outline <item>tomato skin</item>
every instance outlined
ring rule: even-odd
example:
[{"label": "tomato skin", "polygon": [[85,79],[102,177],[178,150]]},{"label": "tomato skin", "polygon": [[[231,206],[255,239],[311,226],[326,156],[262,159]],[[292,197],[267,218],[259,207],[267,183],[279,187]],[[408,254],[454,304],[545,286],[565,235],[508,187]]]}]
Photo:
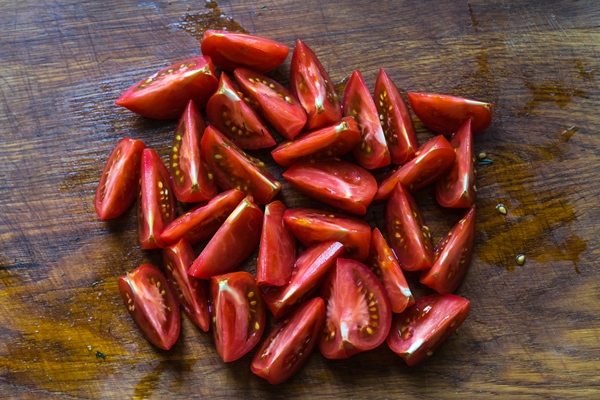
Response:
[{"label": "tomato skin", "polygon": [[145,264],[140,266],[130,273],[119,278],[118,285],[121,296],[131,316],[147,340],[161,349],[169,350],[177,340],[180,332],[180,312],[178,303],[170,289],[165,276],[155,265]]},{"label": "tomato skin", "polygon": [[327,313],[327,319],[319,343],[319,347],[323,356],[329,359],[336,359],[347,358],[355,354],[376,348],[385,340],[389,332],[392,320],[391,306],[383,285],[369,268],[357,261],[342,258],[338,258],[336,265],[331,271],[321,289],[321,296],[326,301]]},{"label": "tomato skin", "polygon": [[475,219],[476,215],[475,208],[473,205],[469,210],[465,216],[453,227],[443,240],[439,242],[435,249],[434,256],[435,262],[431,269],[422,272],[420,279],[422,283],[442,294],[452,293],[456,290],[462,281],[470,265],[474,245],[475,231]]},{"label": "tomato skin", "polygon": [[172,291],[178,298],[182,309],[194,324],[201,328],[204,332],[208,332],[210,321],[208,307],[208,289],[207,282],[188,275],[187,271],[193,262],[195,257],[194,251],[189,243],[184,238],[176,244],[163,249],[163,264],[165,268],[168,283]]},{"label": "tomato skin", "polygon": [[288,229],[283,220],[283,216],[287,208],[281,201],[275,201],[265,206],[264,216],[259,250],[256,277],[256,281],[259,286],[265,285],[276,286],[281,286],[286,284],[290,279],[296,258],[296,239]]},{"label": "tomato skin", "polygon": [[434,257],[430,229],[425,223],[417,205],[414,199],[408,190],[400,183],[398,183],[392,194],[386,206],[386,224],[387,232],[391,247],[402,268],[411,271],[427,269],[433,265]]},{"label": "tomato skin", "polygon": [[289,52],[289,47],[279,42],[266,38],[258,36],[220,30],[206,30],[201,43],[201,52],[211,57],[216,65],[223,69],[232,71],[239,67],[243,67],[251,69],[260,73],[264,73],[276,68],[286,59]]},{"label": "tomato skin", "polygon": [[409,92],[408,97],[412,110],[425,126],[439,133],[446,135],[450,135],[456,131],[466,120],[471,119],[473,123],[471,127],[473,134],[478,134],[485,130],[491,124],[493,104],[448,95],[425,93]]},{"label": "tomato skin", "polygon": [[306,129],[316,129],[339,121],[342,117],[342,112],[340,102],[331,80],[329,76],[318,59],[315,54],[308,46],[298,39],[292,57],[290,71],[290,86],[292,92],[300,102],[307,114],[307,122],[305,126]]},{"label": "tomato skin", "polygon": [[367,169],[373,169],[383,167],[390,164],[390,153],[387,145],[385,136],[380,121],[379,114],[369,91],[359,71],[355,69],[348,82],[344,92],[343,104],[344,116],[351,116],[355,118],[361,134],[361,142],[353,149],[353,154],[355,158],[361,166]]},{"label": "tomato skin", "polygon": [[457,330],[467,317],[470,309],[470,303],[467,299],[450,294],[442,295],[434,294],[417,299],[414,305],[407,308],[403,313],[395,316],[387,341],[389,348],[403,358],[408,365],[413,367],[431,356],[451,334]]},{"label": "tomato skin", "polygon": [[115,218],[121,215],[129,208],[136,198],[139,188],[139,175],[143,149],[146,147],[144,141],[123,137],[110,154],[101,175],[95,197],[94,206],[99,219],[104,220]]},{"label": "tomato skin", "polygon": [[401,165],[414,158],[419,146],[409,110],[402,96],[393,82],[389,77],[385,71],[381,68],[375,84],[374,97],[377,110],[380,116],[382,127],[389,150],[392,163]]},{"label": "tomato skin", "polygon": [[357,165],[341,160],[330,159],[319,161],[312,160],[298,161],[283,173],[283,177],[295,188],[301,192],[324,203],[353,214],[364,215],[377,190],[377,183],[371,173]]},{"label": "tomato skin", "polygon": [[223,361],[228,362],[234,361],[240,358],[250,351],[259,341],[263,333],[266,320],[266,309],[259,290],[252,275],[244,271],[238,271],[218,276],[212,277],[209,284],[209,292],[211,315],[211,322],[216,348]]},{"label": "tomato skin", "polygon": [[135,84],[125,91],[115,103],[143,116],[158,119],[179,119],[188,103],[191,99],[200,110],[204,109],[209,99],[217,88],[217,80],[213,63],[210,57],[199,56],[175,63],[165,68]]},{"label": "tomato skin", "polygon": [[360,142],[360,133],[355,121],[352,117],[344,117],[340,121],[328,126],[315,130],[302,133],[293,140],[282,143],[271,152],[274,160],[281,165],[287,167],[298,161],[308,159],[318,160],[339,157],[348,153]]},{"label": "tomato skin", "polygon": [[317,342],[324,325],[326,316],[325,307],[323,299],[316,297],[304,303],[289,317],[278,324],[269,334],[258,349],[252,360],[251,371],[255,374],[265,379],[270,383],[276,385],[284,382],[297,373],[308,360]]}]

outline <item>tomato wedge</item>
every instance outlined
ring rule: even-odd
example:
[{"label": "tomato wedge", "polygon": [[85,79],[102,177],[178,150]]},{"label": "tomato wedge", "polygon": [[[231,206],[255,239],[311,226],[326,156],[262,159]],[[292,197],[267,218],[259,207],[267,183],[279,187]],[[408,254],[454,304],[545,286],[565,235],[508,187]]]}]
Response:
[{"label": "tomato wedge", "polygon": [[332,125],[327,126],[317,130],[304,132],[299,135],[293,140],[282,143],[271,152],[274,160],[279,164],[286,167],[291,166],[294,162],[306,159],[318,160],[339,157],[348,153],[360,142],[360,133],[355,121],[352,117],[344,117],[338,122]]},{"label": "tomato wedge", "polygon": [[296,98],[286,89],[280,84],[274,80],[253,71],[243,68],[239,68],[234,71],[234,76],[242,91],[247,96],[243,100],[252,105],[256,111],[272,125],[280,134],[289,139],[293,139],[302,129],[306,123],[307,117],[306,113]]},{"label": "tomato wedge", "polygon": [[209,99],[217,88],[217,80],[213,64],[210,57],[200,56],[175,63],[165,68],[135,84],[125,91],[115,103],[143,116],[158,119],[178,119],[191,99],[199,109],[204,109]]},{"label": "tomato wedge", "polygon": [[247,154],[213,127],[209,125],[206,129],[202,139],[201,146],[202,156],[208,166],[209,171],[213,174],[216,183],[222,190],[237,189],[253,197],[258,204],[265,204],[270,202],[281,189],[281,184],[275,180],[266,168],[265,163]]},{"label": "tomato wedge", "polygon": [[375,228],[372,233],[370,256],[366,264],[375,274],[384,285],[391,307],[393,313],[400,313],[408,306],[414,304],[415,301],[399,264],[395,256],[382,235],[378,228]]},{"label": "tomato wedge", "polygon": [[450,135],[460,128],[468,118],[473,121],[471,127],[473,134],[478,134],[485,130],[491,124],[493,104],[447,95],[428,93],[423,93],[409,92],[408,97],[412,110],[425,126],[439,133],[446,135]]},{"label": "tomato wedge", "polygon": [[380,182],[375,198],[377,200],[388,199],[397,183],[400,182],[412,192],[416,191],[432,183],[449,170],[456,157],[453,147],[450,144],[441,134],[431,139],[421,146],[414,158],[387,176],[384,180]]},{"label": "tomato wedge", "polygon": [[286,225],[298,240],[306,247],[319,243],[327,241],[339,241],[344,245],[346,257],[360,261],[364,261],[368,257],[371,238],[371,230],[369,225],[365,221],[338,213],[334,213],[316,209],[298,208],[300,209],[288,209],[284,214],[284,220]]},{"label": "tomato wedge", "polygon": [[373,169],[383,167],[390,164],[390,153],[387,145],[385,136],[380,121],[379,114],[369,91],[359,71],[355,69],[348,82],[344,92],[343,110],[345,116],[352,116],[356,121],[361,133],[361,141],[353,151],[353,155],[360,165],[367,169]]},{"label": "tomato wedge", "polygon": [[224,72],[220,78],[218,90],[210,99],[206,109],[208,120],[221,132],[229,137],[238,146],[245,149],[256,149],[274,146],[276,143],[265,124],[249,105],[245,103],[231,81]]},{"label": "tomato wedge", "polygon": [[308,46],[298,39],[292,57],[290,71],[290,84],[292,92],[300,102],[307,114],[308,119],[305,128],[308,129],[316,129],[339,121],[342,117],[342,112],[340,102],[331,80],[329,76],[318,59],[315,54]]},{"label": "tomato wedge", "polygon": [[457,208],[466,208],[470,207],[475,203],[476,193],[474,158],[473,139],[471,129],[471,120],[467,120],[452,137],[450,143],[455,150],[456,156],[455,160],[449,172],[439,180],[436,185],[436,198],[439,204],[444,207]]},{"label": "tomato wedge", "polygon": [[217,350],[223,361],[228,362],[234,361],[240,358],[250,351],[259,341],[263,333],[266,319],[266,310],[253,276],[247,272],[239,271],[211,278],[209,288],[212,329]]},{"label": "tomato wedge", "polygon": [[319,161],[312,160],[300,161],[292,165],[288,170],[283,173],[283,177],[295,188],[305,194],[324,203],[353,214],[364,215],[377,190],[377,183],[371,173],[357,165],[341,160],[331,159]]},{"label": "tomato wedge", "polygon": [[177,244],[163,249],[163,262],[166,272],[168,282],[173,292],[178,298],[182,309],[194,324],[201,328],[204,332],[208,331],[210,322],[208,306],[208,289],[207,282],[188,275],[187,271],[193,262],[195,257],[194,251],[189,243],[185,239],[181,239]]},{"label": "tomato wedge", "polygon": [[279,384],[287,380],[299,371],[308,360],[317,342],[325,322],[326,313],[323,299],[318,297],[308,301],[300,306],[290,317],[280,322],[269,334],[258,349],[252,360],[251,371],[255,374],[265,379],[272,384]]},{"label": "tomato wedge", "polygon": [[260,239],[263,216],[263,212],[254,203],[252,197],[245,197],[214,235],[191,266],[188,272],[192,276],[203,279],[208,279],[213,276],[223,274],[231,271],[240,265],[252,253],[259,243]]},{"label": "tomato wedge", "polygon": [[105,220],[118,217],[128,209],[134,201],[138,193],[139,187],[139,181],[140,167],[143,149],[146,147],[143,141],[124,137],[119,142],[110,155],[102,172],[96,193],[94,205],[96,213],[101,220]]},{"label": "tomato wedge", "polygon": [[475,231],[475,207],[472,207],[467,213],[450,231],[442,241],[436,246],[434,256],[435,262],[431,269],[422,272],[420,282],[442,294],[450,293],[454,292],[462,281],[470,265],[474,245]]},{"label": "tomato wedge", "polygon": [[391,247],[402,268],[410,271],[428,269],[433,265],[434,257],[430,229],[425,223],[416,203],[409,191],[400,183],[398,183],[392,194],[386,206],[386,224],[387,232]]},{"label": "tomato wedge", "polygon": [[326,274],[335,264],[337,259],[344,254],[344,245],[338,242],[329,241],[311,246],[303,252],[295,263],[291,278],[288,284],[282,287],[265,287],[263,293],[263,297],[267,306],[276,318],[280,318],[286,315],[296,306],[316,291]]},{"label": "tomato wedge", "polygon": [[138,198],[138,235],[140,244],[142,249],[162,248],[167,246],[167,243],[162,240],[160,236],[162,232],[174,219],[176,215],[176,206],[169,174],[159,155],[153,150],[147,148],[143,150],[141,166],[141,188]]},{"label": "tomato wedge", "polygon": [[381,124],[389,150],[392,163],[400,165],[405,163],[414,157],[419,147],[417,138],[408,108],[402,96],[393,82],[389,77],[385,71],[381,68],[375,84],[374,97]]},{"label": "tomato wedge", "polygon": [[275,201],[265,206],[264,216],[259,250],[256,277],[257,285],[281,286],[287,284],[290,278],[296,258],[296,239],[288,229],[283,220],[284,213],[287,209],[285,205],[280,201]]},{"label": "tomato wedge", "polygon": [[264,73],[278,67],[286,58],[289,52],[288,46],[273,40],[258,36],[219,30],[206,30],[201,43],[201,50],[203,54],[211,57],[216,65],[221,68],[232,71],[240,67],[245,67],[251,69],[260,73]]},{"label": "tomato wedge", "polygon": [[467,299],[450,294],[442,295],[435,294],[419,298],[415,304],[409,307],[402,313],[397,315],[394,319],[390,333],[387,339],[387,343],[391,350],[398,354],[410,366],[415,366],[431,356],[451,334],[457,330],[467,317],[470,309],[470,303]]},{"label": "tomato wedge", "polygon": [[140,266],[130,273],[119,278],[118,285],[121,296],[131,316],[147,340],[161,349],[169,350],[177,340],[180,332],[180,314],[179,305],[172,292],[163,273],[155,265],[145,264]]},{"label": "tomato wedge", "polygon": [[383,286],[371,270],[363,264],[354,260],[339,258],[321,289],[321,296],[325,299],[327,306],[327,317],[324,329],[319,342],[319,347],[324,357],[331,359],[347,358],[355,354],[376,348],[385,340],[389,332],[392,320],[391,307]]}]

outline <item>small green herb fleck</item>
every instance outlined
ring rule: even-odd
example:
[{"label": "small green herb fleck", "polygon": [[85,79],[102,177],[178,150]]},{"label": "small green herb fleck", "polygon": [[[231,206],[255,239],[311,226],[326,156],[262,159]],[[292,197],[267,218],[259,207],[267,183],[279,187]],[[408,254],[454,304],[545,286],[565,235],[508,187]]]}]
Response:
[{"label": "small green herb fleck", "polygon": [[520,254],[516,256],[516,263],[520,266],[524,264],[525,262],[525,255],[521,254]]},{"label": "small green herb fleck", "polygon": [[91,286],[93,287],[97,286],[100,282],[98,281],[94,281]]},{"label": "small green herb fleck", "polygon": [[106,359],[106,355],[100,351],[97,351],[96,354],[96,358],[101,358],[105,360]]},{"label": "small green herb fleck", "polygon": [[51,377],[49,377],[49,381],[53,381],[53,378]]},{"label": "small green herb fleck", "polygon": [[480,160],[479,165],[488,165],[493,163],[493,160],[485,158],[485,159]]}]

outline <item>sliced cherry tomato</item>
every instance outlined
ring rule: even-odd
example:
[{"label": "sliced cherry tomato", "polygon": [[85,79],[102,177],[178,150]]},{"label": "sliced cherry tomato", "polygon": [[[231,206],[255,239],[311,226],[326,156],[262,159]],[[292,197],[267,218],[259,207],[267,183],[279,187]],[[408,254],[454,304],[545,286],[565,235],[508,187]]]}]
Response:
[{"label": "sliced cherry tomato", "polygon": [[172,190],[170,177],[166,168],[159,155],[153,150],[147,148],[143,150],[141,166],[141,187],[138,198],[138,235],[140,243],[142,249],[162,248],[167,246],[168,244],[162,240],[160,236],[164,229],[173,221],[176,216],[176,205]]},{"label": "sliced cherry tomato", "polygon": [[196,207],[182,215],[172,222],[161,234],[161,239],[169,244],[175,244],[184,237],[189,243],[194,244],[210,238],[245,197],[244,193],[236,189],[232,189],[218,195],[206,203]]},{"label": "sliced cherry tomato", "polygon": [[288,141],[281,144],[271,152],[274,160],[281,165],[287,167],[291,166],[294,162],[306,159],[318,160],[339,157],[348,153],[360,142],[360,133],[355,121],[352,117],[344,117],[341,121],[317,130],[305,132],[296,137],[293,141]]},{"label": "sliced cherry tomato", "polygon": [[191,99],[200,110],[204,109],[209,99],[217,88],[217,80],[213,64],[210,57],[200,56],[175,63],[133,85],[123,93],[115,103],[143,116],[159,119],[179,119],[188,103]]},{"label": "sliced cherry tomato", "polygon": [[366,264],[376,275],[383,284],[391,306],[392,312],[396,313],[400,313],[408,306],[412,305],[415,301],[399,264],[391,249],[388,245],[378,228],[375,228],[372,233],[372,239],[370,252],[370,256]]},{"label": "sliced cherry tomato", "polygon": [[450,293],[454,292],[462,281],[470,265],[474,245],[475,229],[475,207],[472,207],[467,213],[465,217],[459,221],[436,247],[434,256],[435,262],[431,269],[422,272],[420,282],[442,294]]},{"label": "sliced cherry tomato", "polygon": [[171,290],[163,273],[156,266],[145,264],[140,266],[130,273],[119,278],[118,285],[123,300],[131,316],[148,341],[161,349],[169,350],[177,340],[180,332],[180,314],[179,305]]},{"label": "sliced cherry tomato", "polygon": [[201,142],[201,150],[203,158],[207,164],[209,170],[213,173],[215,181],[222,190],[237,189],[253,197],[258,204],[265,204],[270,202],[281,189],[281,184],[275,180],[266,168],[265,163],[247,154],[213,127],[209,125],[206,129]]},{"label": "sliced cherry tomato", "polygon": [[191,266],[188,272],[192,276],[203,279],[208,279],[214,276],[230,272],[242,263],[252,253],[259,243],[260,239],[263,216],[263,212],[254,203],[252,197],[245,197],[214,235]]},{"label": "sliced cherry tomato", "polygon": [[471,120],[467,120],[453,135],[450,143],[455,150],[456,156],[455,160],[449,172],[444,176],[438,180],[436,187],[436,198],[439,204],[444,207],[459,208],[466,208],[470,207],[475,203],[476,195],[476,191],[473,140],[471,129]]},{"label": "sliced cherry tomato", "polygon": [[292,93],[298,98],[302,106],[307,113],[308,117],[305,129],[316,129],[339,121],[342,117],[341,105],[331,79],[314,53],[308,46],[298,39],[292,56],[290,72],[290,84]]},{"label": "sliced cherry tomato", "polygon": [[392,163],[402,165],[414,157],[419,147],[417,137],[415,133],[411,117],[407,106],[402,96],[393,82],[389,77],[385,71],[381,68],[375,84],[375,89],[374,93],[375,101],[382,127],[390,154]]},{"label": "sliced cherry tomato", "polygon": [[289,379],[307,362],[322,332],[326,316],[324,300],[318,297],[310,300],[303,304],[289,317],[279,323],[269,334],[258,349],[252,360],[251,371],[255,374],[265,379],[272,384],[279,384]]},{"label": "sliced cherry tomato", "polygon": [[218,30],[206,30],[201,44],[201,50],[203,54],[211,57],[216,65],[221,68],[232,71],[239,67],[243,67],[251,69],[260,73],[264,73],[278,67],[286,58],[289,52],[288,46],[273,40],[258,36],[240,33]]},{"label": "sliced cherry tomato", "polygon": [[375,200],[388,199],[396,185],[399,181],[412,192],[416,191],[432,183],[449,170],[456,157],[454,150],[444,136],[440,135],[431,139],[421,146],[414,158],[387,176],[384,180],[380,182]]},{"label": "sliced cherry tomato", "polygon": [[319,286],[326,274],[335,264],[337,259],[343,255],[344,251],[344,245],[338,242],[330,241],[311,246],[302,253],[296,262],[294,266],[291,278],[288,284],[282,287],[267,287],[263,292],[263,297],[267,306],[276,318],[280,318],[286,315],[295,307],[317,290]]},{"label": "sliced cherry tomato", "polygon": [[483,131],[491,124],[493,104],[453,96],[429,93],[423,93],[409,92],[408,97],[412,110],[425,126],[439,133],[446,135],[450,135],[456,131],[468,119],[472,120],[472,124],[471,128],[474,135]]},{"label": "sliced cherry tomato", "polygon": [[201,328],[204,332],[208,331],[210,322],[208,306],[208,290],[207,281],[201,280],[188,275],[187,271],[193,262],[195,257],[194,251],[189,243],[185,239],[181,239],[177,244],[163,249],[163,262],[166,272],[167,279],[173,292],[178,298],[181,306],[186,314],[194,324]]},{"label": "sliced cherry tomato", "polygon": [[392,194],[386,206],[386,225],[388,237],[390,241],[390,245],[402,268],[410,271],[428,269],[433,265],[434,258],[432,241],[430,229],[425,223],[417,205],[414,199],[408,190],[400,183],[398,183]]},{"label": "sliced cherry tomato", "polygon": [[209,289],[213,334],[217,350],[223,361],[228,362],[234,361],[240,358],[250,351],[259,341],[263,333],[266,319],[266,309],[259,290],[252,275],[244,271],[238,271],[211,278]]},{"label": "sliced cherry tomato", "polygon": [[394,319],[390,333],[387,339],[387,343],[391,350],[398,354],[410,366],[415,366],[431,356],[452,333],[456,331],[466,318],[470,309],[470,302],[464,298],[449,294],[444,295],[434,294],[417,299],[415,304],[409,307],[402,313],[397,315]]},{"label": "sliced cherry tomato", "polygon": [[373,169],[383,167],[390,164],[390,153],[387,145],[385,136],[381,125],[378,111],[371,96],[370,92],[366,86],[359,71],[355,70],[351,76],[344,91],[343,108],[345,116],[352,116],[356,121],[361,133],[361,142],[353,149],[353,154],[360,165],[367,169]]},{"label": "sliced cherry tomato", "polygon": [[296,98],[286,89],[280,84],[274,80],[253,71],[243,68],[239,68],[234,71],[234,77],[240,86],[242,91],[247,96],[243,99],[253,106],[255,110],[273,126],[280,134],[289,139],[293,139],[302,129],[306,123],[307,117],[306,113]]},{"label": "sliced cherry tomato", "polygon": [[321,296],[326,301],[327,313],[327,318],[324,329],[319,342],[319,347],[324,357],[331,359],[347,358],[355,354],[376,348],[385,340],[389,332],[392,320],[391,306],[384,287],[371,270],[362,263],[352,260],[339,258],[321,289]]},{"label": "sliced cherry tomato", "polygon": [[309,209],[301,208],[299,209],[288,209],[284,215],[284,220],[289,229],[300,242],[306,247],[319,243],[327,241],[339,241],[344,245],[346,257],[358,260],[363,261],[368,257],[371,238],[371,230],[369,225],[365,221],[338,213],[334,213],[316,209]]},{"label": "sliced cherry tomato", "polygon": [[102,172],[96,193],[94,205],[96,213],[101,220],[116,218],[127,210],[135,200],[139,190],[139,181],[140,167],[143,149],[146,147],[143,141],[126,137],[121,139],[110,155]]},{"label": "sliced cherry tomato", "polygon": [[222,73],[220,79],[217,91],[208,102],[206,111],[208,119],[217,129],[227,136],[240,147],[246,149],[256,149],[274,146],[276,143],[265,124],[255,112],[252,107],[245,103],[231,81],[224,72]]},{"label": "sliced cherry tomato", "polygon": [[311,160],[300,161],[292,165],[288,170],[283,173],[283,177],[295,188],[301,192],[324,203],[353,214],[364,215],[377,190],[377,183],[371,173],[357,165],[341,160],[330,159],[319,161]]},{"label": "sliced cherry tomato", "polygon": [[256,277],[257,285],[282,286],[289,282],[296,258],[296,239],[288,229],[283,220],[284,213],[287,209],[285,205],[280,201],[275,201],[265,206],[264,216],[258,258]]}]

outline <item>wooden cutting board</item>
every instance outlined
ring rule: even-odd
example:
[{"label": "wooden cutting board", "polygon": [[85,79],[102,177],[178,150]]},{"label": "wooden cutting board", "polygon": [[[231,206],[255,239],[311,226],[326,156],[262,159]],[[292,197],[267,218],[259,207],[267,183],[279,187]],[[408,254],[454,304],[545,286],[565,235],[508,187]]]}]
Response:
[{"label": "wooden cutting board", "polygon": [[[600,398],[600,289],[599,285],[600,231],[600,113],[600,1],[580,1],[370,1],[366,0],[298,1],[73,1],[0,1],[0,257],[0,398],[167,398],[407,398],[434,399],[459,397]],[[267,36],[292,46],[299,37],[316,52],[341,92],[351,71],[360,69],[370,89],[381,66],[403,91],[427,91],[453,94],[494,103],[494,120],[490,128],[475,139],[476,152],[485,152],[494,163],[478,166],[478,206],[476,248],[470,271],[457,293],[472,300],[471,316],[437,353],[419,367],[409,368],[385,346],[341,361],[328,361],[316,352],[298,376],[275,388],[249,372],[250,355],[226,365],[219,360],[210,335],[199,331],[184,316],[180,340],[169,353],[155,349],[142,337],[121,302],[116,279],[146,261],[160,265],[160,251],[141,251],[137,243],[135,209],[114,221],[100,222],[94,214],[93,198],[102,166],[118,140],[125,135],[141,139],[166,157],[176,123],[143,119],[112,103],[132,83],[171,63],[199,53],[199,39],[206,28],[225,28]],[[436,241],[460,218],[462,212],[441,210],[428,187],[416,196]],[[285,184],[281,198],[290,206],[315,205]],[[383,227],[383,204],[373,206],[365,218],[373,226]],[[265,151],[256,153],[279,179],[282,172]],[[287,84],[289,61],[271,75]],[[421,144],[433,135],[414,118]],[[410,274],[411,287],[418,296],[430,293]],[[509,210],[505,217],[495,210],[500,202]],[[526,264],[517,266],[514,256],[525,254]],[[251,258],[243,268],[252,271],[256,261]]]}]

